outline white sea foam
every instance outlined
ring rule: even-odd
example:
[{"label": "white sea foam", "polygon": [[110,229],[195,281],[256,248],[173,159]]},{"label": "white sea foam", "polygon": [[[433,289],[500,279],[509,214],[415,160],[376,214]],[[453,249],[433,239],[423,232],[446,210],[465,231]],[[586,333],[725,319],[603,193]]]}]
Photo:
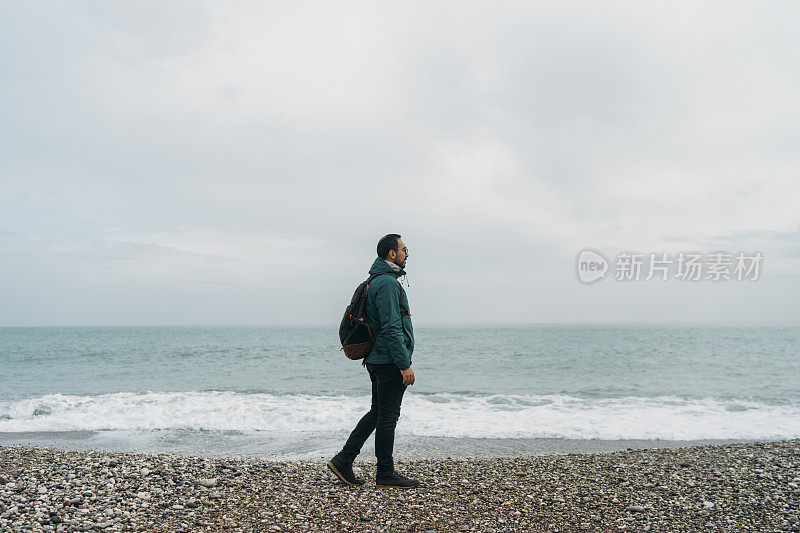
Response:
[{"label": "white sea foam", "polygon": [[[710,398],[689,400],[675,397],[595,399],[584,399],[562,395],[508,395],[470,396],[450,394],[423,395],[406,392],[398,430],[411,435],[445,437],[501,438],[652,439],[682,440],[705,439],[784,439],[800,437],[800,404],[770,405],[747,401],[730,402]],[[165,429],[300,432],[349,431],[369,407],[369,397],[251,394],[227,392],[163,392],[123,393],[89,396],[55,394],[15,401],[0,402],[0,432],[45,432],[87,430],[152,430]]]}]

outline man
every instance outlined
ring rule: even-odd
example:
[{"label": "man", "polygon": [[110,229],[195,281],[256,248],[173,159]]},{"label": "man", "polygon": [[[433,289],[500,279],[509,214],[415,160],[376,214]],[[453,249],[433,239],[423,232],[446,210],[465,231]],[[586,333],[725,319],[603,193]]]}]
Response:
[{"label": "man", "polygon": [[377,246],[377,257],[369,270],[370,274],[385,272],[390,274],[375,277],[370,283],[366,298],[365,315],[375,341],[372,349],[364,360],[372,383],[372,395],[371,410],[363,416],[352,432],[343,448],[326,466],[343,482],[352,485],[360,485],[365,482],[355,476],[352,469],[352,464],[369,435],[375,430],[375,452],[377,460],[376,487],[414,488],[420,485],[418,481],[403,476],[394,470],[393,456],[394,434],[405,389],[414,383],[415,377],[411,365],[411,357],[414,347],[414,339],[407,297],[397,278],[404,276],[408,250],[399,234],[389,234],[380,239]]}]

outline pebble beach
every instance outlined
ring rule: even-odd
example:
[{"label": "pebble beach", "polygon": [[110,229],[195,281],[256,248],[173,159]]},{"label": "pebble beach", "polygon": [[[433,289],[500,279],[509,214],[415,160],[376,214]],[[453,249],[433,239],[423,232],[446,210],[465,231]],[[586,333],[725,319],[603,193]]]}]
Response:
[{"label": "pebble beach", "polygon": [[409,531],[754,531],[800,531],[800,439],[778,441],[620,451],[611,453],[571,454],[489,459],[419,459],[396,462],[397,470],[421,481],[420,489],[378,489],[374,485],[375,462],[357,462],[354,471],[368,482],[359,488],[341,484],[326,470],[324,461],[273,462],[255,458],[209,458],[168,455],[74,451],[14,446],[0,448],[0,531]]}]

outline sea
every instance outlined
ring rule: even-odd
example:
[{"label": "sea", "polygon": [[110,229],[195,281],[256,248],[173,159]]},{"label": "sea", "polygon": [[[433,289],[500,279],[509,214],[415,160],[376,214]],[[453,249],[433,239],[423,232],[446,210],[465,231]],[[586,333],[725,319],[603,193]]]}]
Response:
[{"label": "sea", "polygon": [[[398,458],[512,456],[800,438],[800,325],[572,324],[536,325],[416,325],[413,364],[417,382],[405,392],[394,451]],[[208,456],[253,456],[279,460],[323,458],[337,452],[370,404],[370,382],[366,368],[342,355],[337,325],[321,326],[55,327],[0,328],[0,444]],[[374,460],[372,437],[362,451],[362,458]]]}]

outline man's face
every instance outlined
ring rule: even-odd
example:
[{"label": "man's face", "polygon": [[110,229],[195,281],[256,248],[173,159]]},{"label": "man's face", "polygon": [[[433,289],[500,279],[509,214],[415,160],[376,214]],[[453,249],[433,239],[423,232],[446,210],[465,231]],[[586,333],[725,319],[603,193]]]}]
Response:
[{"label": "man's face", "polygon": [[402,268],[405,268],[408,255],[408,250],[402,239],[398,239],[398,250],[389,252],[389,260],[393,262]]}]

